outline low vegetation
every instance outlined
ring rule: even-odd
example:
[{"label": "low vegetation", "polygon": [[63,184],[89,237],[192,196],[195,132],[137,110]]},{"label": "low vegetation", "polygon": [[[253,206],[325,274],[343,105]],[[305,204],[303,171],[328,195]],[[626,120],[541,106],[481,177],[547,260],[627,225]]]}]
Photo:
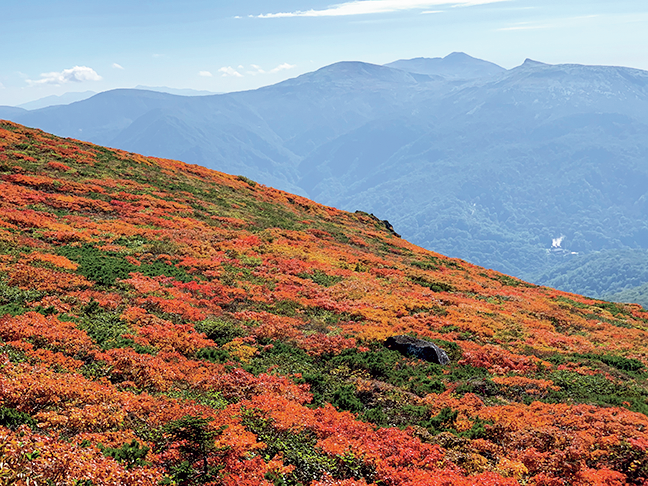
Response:
[{"label": "low vegetation", "polygon": [[[250,181],[182,163],[111,150],[2,122],[0,133],[0,484],[107,485],[339,485],[343,486],[488,485],[643,485],[648,477],[648,313],[638,305],[614,304],[540,287],[428,251],[404,241],[366,215],[346,213]],[[385,337],[405,333],[441,346],[451,359],[447,367],[429,363],[384,348]]]}]

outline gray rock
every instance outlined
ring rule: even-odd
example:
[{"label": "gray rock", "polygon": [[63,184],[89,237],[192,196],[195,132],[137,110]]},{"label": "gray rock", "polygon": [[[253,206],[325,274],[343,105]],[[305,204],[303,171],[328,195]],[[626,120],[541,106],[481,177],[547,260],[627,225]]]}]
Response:
[{"label": "gray rock", "polygon": [[409,356],[416,357],[420,359],[442,365],[446,365],[451,362],[445,351],[438,346],[431,342],[419,339],[406,335],[390,336],[385,342],[387,348],[398,351],[402,354]]}]

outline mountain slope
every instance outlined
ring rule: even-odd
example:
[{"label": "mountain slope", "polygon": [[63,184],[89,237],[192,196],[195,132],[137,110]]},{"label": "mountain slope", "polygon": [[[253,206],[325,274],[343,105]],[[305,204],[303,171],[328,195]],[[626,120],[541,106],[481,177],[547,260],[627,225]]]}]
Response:
[{"label": "mountain slope", "polygon": [[[648,473],[648,371],[648,314],[636,305],[612,304],[537,286],[417,247],[396,236],[388,223],[364,212],[348,213],[235,176],[171,160],[152,158],[54,136],[5,121],[0,123],[0,419],[3,473],[8,483],[49,481],[61,484],[234,484],[391,485],[641,484]],[[442,366],[384,346],[386,336],[413,335],[444,348],[450,363]]]},{"label": "mountain slope", "polygon": [[[531,279],[560,262],[546,256],[552,240],[565,235],[565,248],[582,253],[619,248],[648,248],[646,214],[648,172],[644,160],[648,154],[646,116],[648,97],[646,72],[616,68],[572,66],[550,66],[530,61],[495,80],[475,82],[440,99],[421,104],[418,111],[401,121],[382,119],[324,145],[301,162],[302,184],[311,198],[347,209],[361,207],[388,218],[402,232],[418,244]],[[400,145],[383,150],[381,162],[360,174],[355,168],[373,140],[390,140],[381,131],[397,134],[413,126]]]},{"label": "mountain slope", "polygon": [[70,92],[60,95],[52,95],[18,105],[18,107],[28,110],[40,109],[45,107],[68,104],[90,98],[90,97],[98,93],[92,91],[87,91],[83,92]]},{"label": "mountain slope", "polygon": [[614,302],[626,302],[637,303],[641,305],[645,308],[648,308],[648,284],[644,284],[639,286],[634,287],[617,292],[608,294],[605,295],[605,299]]},{"label": "mountain slope", "polygon": [[[126,89],[107,92],[80,103],[24,113],[15,111],[4,116],[20,123],[138,153],[175,158],[248,177],[347,210],[363,209],[389,219],[399,232],[416,244],[539,283],[549,283],[538,276],[550,275],[565,262],[562,256],[549,251],[553,240],[563,237],[563,250],[588,255],[598,252],[648,249],[647,202],[648,173],[645,162],[648,152],[648,73],[637,70],[602,66],[548,65],[530,60],[508,72],[460,53],[428,62],[441,66],[432,76],[360,62],[341,62],[279,84],[252,91],[213,96],[183,97]],[[614,283],[619,289],[637,284],[628,280]],[[467,78],[466,69],[473,69],[475,77]],[[569,289],[589,293],[589,287]],[[599,297],[616,289],[602,289]]]}]

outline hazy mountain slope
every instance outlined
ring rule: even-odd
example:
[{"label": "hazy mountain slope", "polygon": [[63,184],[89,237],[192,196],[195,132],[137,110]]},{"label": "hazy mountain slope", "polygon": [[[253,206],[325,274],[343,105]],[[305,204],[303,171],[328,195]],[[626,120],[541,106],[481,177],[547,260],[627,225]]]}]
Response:
[{"label": "hazy mountain slope", "polygon": [[567,289],[572,288],[586,289],[587,295],[600,297],[604,295],[615,294],[628,289],[640,286],[648,281],[648,250],[627,250],[605,251],[584,255],[566,255],[562,257],[563,263],[553,268],[548,273],[538,276],[538,280],[544,281],[551,285]]},{"label": "hazy mountain slope", "polygon": [[632,303],[636,303],[641,305],[646,309],[648,309],[648,283],[639,286],[626,289],[618,292],[606,294],[604,297],[605,299],[613,302]]},{"label": "hazy mountain slope", "polygon": [[[446,69],[442,75],[423,75],[360,62],[341,62],[264,89],[216,96],[182,97],[132,90],[108,92],[79,103],[7,116],[30,126],[151,155],[170,157],[236,173],[349,210],[362,209],[389,219],[401,233],[416,243],[529,279],[549,272],[562,261],[546,251],[554,238],[564,236],[563,248],[582,253],[619,249],[648,248],[647,205],[648,108],[646,71],[601,66],[547,65],[530,60],[508,72],[460,53],[442,59],[403,61],[402,67],[420,62]],[[457,81],[469,71],[486,76]]]},{"label": "hazy mountain slope", "polygon": [[229,96],[256,111],[284,141],[285,146],[299,156],[303,156],[325,143],[380,117],[398,116],[404,110],[411,110],[423,99],[437,99],[452,89],[441,78],[407,73],[397,70],[362,62],[341,62],[278,84],[250,92],[234,93]]},{"label": "hazy mountain slope", "polygon": [[205,96],[209,95],[222,94],[215,92],[206,90],[184,89],[173,88],[162,86],[157,86],[155,87],[142,85],[138,85],[133,89],[138,89],[145,90],[154,91],[176,95],[185,96]]},{"label": "hazy mountain slope", "polygon": [[467,86],[439,101],[426,102],[408,121],[410,126],[430,128],[424,135],[415,130],[401,147],[385,151],[388,160],[359,172],[354,169],[373,139],[372,130],[395,133],[402,128],[390,128],[391,120],[377,123],[364,135],[360,129],[318,149],[300,164],[305,188],[313,198],[348,209],[362,208],[388,218],[398,229],[421,245],[528,278],[553,261],[545,256],[553,238],[566,235],[564,246],[573,251],[588,252],[608,248],[637,247],[648,248],[648,192],[648,143],[646,73],[633,70],[571,66],[549,66],[529,62],[496,81]]},{"label": "hazy mountain slope", "polygon": [[18,107],[28,110],[32,110],[44,108],[50,106],[69,104],[78,101],[87,99],[98,93],[91,91],[85,91],[83,92],[70,92],[60,95],[53,95],[18,105]]},{"label": "hazy mountain slope", "polygon": [[152,110],[167,107],[171,109],[179,109],[182,105],[184,98],[167,94],[142,90],[131,90],[121,89],[98,94],[88,99],[67,105],[59,106],[53,106],[21,114],[17,119],[23,124],[36,127],[58,135],[79,138],[97,143],[108,144],[136,119]]},{"label": "hazy mountain slope", "polygon": [[22,108],[10,106],[0,106],[0,117],[4,119],[9,119],[14,118],[26,113],[28,111]]},{"label": "hazy mountain slope", "polygon": [[217,96],[190,97],[179,107],[166,107],[148,111],[123,130],[112,140],[111,144],[131,151],[172,157],[208,167],[217,167],[235,173],[245,173],[276,187],[291,188],[296,192],[303,192],[295,184],[297,179],[296,170],[297,157],[289,151],[283,148],[280,139],[262,118],[252,110],[228,97]]},{"label": "hazy mountain slope", "polygon": [[441,78],[412,74],[367,63],[347,62],[336,64],[282,83],[254,91],[211,96],[182,97],[139,90],[116,90],[100,94],[87,101],[63,107],[55,107],[10,117],[16,121],[47,130],[62,136],[69,136],[156,156],[171,157],[217,169],[245,173],[273,186],[302,193],[295,169],[300,157],[328,141],[375,118],[401,110],[404,104],[414,105],[419,98],[437,97],[449,89]]},{"label": "hazy mountain slope", "polygon": [[[538,286],[420,248],[396,236],[384,222],[363,212],[348,213],[238,177],[171,160],[148,157],[55,136],[0,120],[0,440],[6,484],[25,482],[109,485],[195,483],[224,485],[390,486],[449,485],[641,485],[648,474],[648,312],[635,305],[613,304]],[[397,336],[407,340],[417,335],[430,355],[388,345],[385,338]]]},{"label": "hazy mountain slope", "polygon": [[505,69],[493,63],[479,59],[474,58],[464,53],[458,52],[454,52],[443,58],[417,58],[406,60],[400,60],[385,64],[385,66],[413,73],[441,76],[449,80],[472,79],[493,76],[504,73]]}]

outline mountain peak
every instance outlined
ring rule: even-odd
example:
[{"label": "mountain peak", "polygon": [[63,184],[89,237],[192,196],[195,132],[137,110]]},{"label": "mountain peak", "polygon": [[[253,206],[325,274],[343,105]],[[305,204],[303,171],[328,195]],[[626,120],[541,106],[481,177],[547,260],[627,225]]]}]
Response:
[{"label": "mountain peak", "polygon": [[531,67],[533,67],[548,66],[549,64],[544,63],[528,58],[527,57],[522,65],[522,66]]},{"label": "mountain peak", "polygon": [[463,52],[457,51],[456,51],[449,54],[442,59],[447,60],[479,60]]},{"label": "mountain peak", "polygon": [[412,73],[441,76],[449,80],[472,79],[487,77],[496,75],[505,71],[505,69],[493,63],[473,57],[463,52],[453,52],[442,58],[426,58],[422,57],[406,60],[400,60],[384,65],[387,67],[398,69]]}]

